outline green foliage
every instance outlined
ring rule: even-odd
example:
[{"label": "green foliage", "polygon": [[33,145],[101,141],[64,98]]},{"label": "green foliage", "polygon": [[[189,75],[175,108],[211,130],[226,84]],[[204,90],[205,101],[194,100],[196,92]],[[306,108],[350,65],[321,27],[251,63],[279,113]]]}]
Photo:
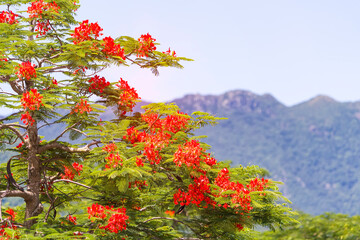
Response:
[{"label": "green foliage", "polygon": [[306,214],[299,214],[298,219],[299,223],[286,228],[282,230],[270,231],[265,232],[256,237],[260,240],[286,240],[319,239],[335,239],[352,240],[359,239],[360,235],[360,230],[359,226],[360,222],[360,216],[356,216],[350,217],[348,215],[331,213],[328,213],[317,216],[313,216]]}]

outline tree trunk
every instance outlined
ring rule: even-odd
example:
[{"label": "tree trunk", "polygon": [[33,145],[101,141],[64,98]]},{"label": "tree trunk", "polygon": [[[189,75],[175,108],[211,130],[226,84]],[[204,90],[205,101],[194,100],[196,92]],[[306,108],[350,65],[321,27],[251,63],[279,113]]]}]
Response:
[{"label": "tree trunk", "polygon": [[29,125],[28,134],[29,138],[28,141],[28,153],[27,157],[28,167],[28,186],[27,191],[30,192],[30,197],[24,200],[26,204],[25,217],[25,222],[24,224],[26,228],[30,228],[33,224],[37,223],[35,219],[27,220],[29,218],[34,217],[38,215],[42,212],[43,208],[42,204],[40,202],[39,197],[41,182],[41,166],[39,158],[37,156],[37,152],[39,141],[36,121],[32,126]]}]

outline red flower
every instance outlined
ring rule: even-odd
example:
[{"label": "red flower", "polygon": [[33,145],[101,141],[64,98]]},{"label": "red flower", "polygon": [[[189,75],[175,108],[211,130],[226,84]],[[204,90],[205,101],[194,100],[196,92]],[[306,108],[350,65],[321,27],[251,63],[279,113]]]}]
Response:
[{"label": "red flower", "polygon": [[137,51],[137,56],[140,57],[148,56],[148,53],[154,50],[156,50],[156,48],[153,42],[157,40],[153,38],[152,37],[148,32],[146,35],[141,35],[141,36],[138,40],[140,44],[140,46],[138,50]]},{"label": "red flower", "polygon": [[24,108],[24,109],[35,110],[39,110],[40,106],[42,106],[42,99],[44,97],[40,95],[37,91],[37,89],[31,89],[30,92],[27,92],[23,93],[23,95],[21,99],[21,102]]},{"label": "red flower", "polygon": [[[121,92],[119,96],[119,100],[118,104],[126,107],[130,109],[131,112],[132,110],[135,105],[135,104],[140,98],[137,93],[135,89],[129,86],[127,81],[125,81],[121,78],[116,86],[118,87]],[[125,111],[124,114],[126,113]]]},{"label": "red flower", "polygon": [[173,217],[175,215],[175,211],[172,211],[168,210],[164,212],[166,213],[164,214],[170,215],[168,216]]},{"label": "red flower", "polygon": [[96,39],[101,35],[102,35],[101,31],[104,30],[97,24],[99,23],[89,23],[89,20],[84,20],[80,25],[80,26],[75,28],[73,33],[72,36],[74,38],[73,43],[76,44],[80,43],[81,42],[89,40]]},{"label": "red flower", "polygon": [[185,192],[178,188],[178,192],[174,194],[174,204],[186,205],[193,204],[197,205],[199,208],[202,203],[203,207],[207,207],[209,205],[215,205],[215,202],[208,196],[211,195],[210,187],[208,178],[205,176],[201,176],[197,178],[194,178],[194,184],[190,184],[187,192]]},{"label": "red flower", "polygon": [[[18,147],[18,149],[22,147],[24,143],[22,142],[20,143],[16,146],[17,149]],[[28,135],[27,136],[26,134],[25,139],[28,139]]]},{"label": "red flower", "polygon": [[115,44],[114,39],[110,37],[106,37],[102,40],[105,42],[101,45],[104,47],[102,51],[106,54],[110,55],[111,56],[118,56],[125,60],[124,49],[121,48],[120,44]]},{"label": "red flower", "polygon": [[14,210],[10,208],[4,212],[8,213],[10,216],[10,218],[9,219],[13,221],[15,218],[17,214],[18,213],[14,212]]},{"label": "red flower", "polygon": [[85,112],[91,113],[92,109],[89,104],[88,104],[86,100],[81,99],[80,103],[77,103],[74,109],[73,109],[72,113],[77,112],[75,113],[79,112],[81,114]]},{"label": "red flower", "polygon": [[170,47],[167,51],[163,52],[162,53],[173,56],[174,57],[176,57],[176,52],[174,51],[171,52]]},{"label": "red flower", "polygon": [[123,166],[122,165],[122,161],[123,161],[119,154],[118,153],[114,154],[115,153],[111,153],[105,158],[107,161],[107,165],[106,163],[105,168],[109,169],[110,168],[114,168],[118,166],[119,165]]},{"label": "red flower", "polygon": [[48,19],[42,19],[44,18],[42,17],[53,18],[52,13],[58,13],[58,12],[60,8],[56,3],[57,2],[44,3],[43,0],[39,0],[32,2],[32,3],[30,7],[29,6],[27,11],[29,14],[29,18],[36,19],[36,24],[35,31],[39,32],[40,35],[44,35],[51,29],[50,27],[50,23]]},{"label": "red flower", "polygon": [[21,114],[21,120],[24,124],[28,125],[30,122],[32,126],[35,121],[31,116],[29,112],[26,111],[25,114]]},{"label": "red flower", "polygon": [[144,165],[144,164],[141,158],[139,157],[137,157],[136,160],[136,165],[139,167],[143,167]]},{"label": "red flower", "polygon": [[0,23],[4,23],[13,24],[19,22],[15,19],[17,16],[19,16],[11,11],[9,12],[5,11],[1,11],[3,12],[0,12]]},{"label": "red flower", "polygon": [[90,207],[88,207],[88,214],[89,214],[88,218],[90,219],[91,217],[103,219],[106,218],[106,215],[104,211],[105,211],[105,207],[96,203],[97,204],[94,204]]},{"label": "red flower", "polygon": [[77,224],[76,222],[77,218],[76,216],[69,215],[67,218],[67,220],[74,224],[74,225],[78,225]]},{"label": "red flower", "polygon": [[30,78],[35,78],[37,77],[35,68],[35,65],[30,65],[32,64],[28,61],[29,62],[23,62],[15,69],[19,69],[18,70],[16,73],[19,79],[21,80],[21,78],[26,78],[28,80],[32,79]]},{"label": "red flower", "polygon": [[117,233],[120,231],[126,230],[126,221],[127,221],[129,217],[126,214],[126,209],[124,208],[119,208],[121,209],[114,210],[112,210],[117,212],[113,214],[112,214],[108,221],[108,224],[104,226],[100,226],[101,229],[105,229],[109,231],[110,232]]},{"label": "red flower", "polygon": [[129,188],[136,187],[137,187],[140,191],[142,187],[147,186],[148,186],[148,185],[144,179],[144,181],[140,181],[136,180],[133,182],[129,182]]},{"label": "red flower", "polygon": [[105,147],[101,149],[109,153],[113,153],[117,150],[117,146],[113,143],[112,143],[105,145]]},{"label": "red flower", "polygon": [[110,85],[110,82],[106,81],[107,80],[103,77],[101,78],[97,75],[96,75],[90,79],[89,82],[91,84],[89,88],[89,92],[92,92],[92,90],[98,90],[101,94],[105,88]]},{"label": "red flower", "polygon": [[[62,179],[66,179],[73,180],[75,176],[74,172],[70,169],[68,167],[64,166],[64,173],[66,174],[61,174],[61,177]],[[72,165],[75,170],[80,177],[80,172],[82,171],[83,165],[78,164],[80,163],[74,162]]]}]

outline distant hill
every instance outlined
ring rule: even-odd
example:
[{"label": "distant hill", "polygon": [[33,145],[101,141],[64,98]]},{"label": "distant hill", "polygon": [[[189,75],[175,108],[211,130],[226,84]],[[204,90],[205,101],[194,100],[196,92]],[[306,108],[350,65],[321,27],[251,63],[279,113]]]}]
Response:
[{"label": "distant hill", "polygon": [[[310,100],[294,106],[288,107],[282,104],[269,94],[259,95],[247,91],[237,90],[218,95],[186,95],[185,97],[173,100],[185,112],[204,111],[212,113],[220,117],[228,117],[215,127],[207,127],[198,131],[198,134],[207,135],[206,142],[212,146],[212,151],[218,160],[232,160],[234,165],[242,164],[243,165],[256,164],[269,170],[272,179],[284,182],[282,189],[284,193],[293,203],[294,208],[313,214],[320,214],[326,212],[331,212],[352,214],[360,214],[359,204],[360,200],[360,102],[348,103],[340,103],[326,96],[318,96]],[[47,137],[54,136],[59,129],[46,129]],[[112,115],[110,110],[104,114],[103,119],[110,119]],[[0,155],[0,160],[6,155]]]},{"label": "distant hill", "polygon": [[270,95],[259,95],[246,91],[237,90],[216,96],[188,95],[173,101],[185,111],[189,113],[195,111],[207,111],[219,116],[228,118],[215,127],[208,127],[198,132],[208,136],[207,142],[211,145],[217,159],[222,160],[232,160],[234,165],[256,164],[269,170],[274,180],[280,180],[284,182],[282,190],[293,203],[295,208],[313,214],[318,214],[330,211],[339,213],[360,214],[359,204],[360,200],[360,102],[350,103],[340,103],[326,96],[318,96],[306,102],[290,107],[286,107]]}]

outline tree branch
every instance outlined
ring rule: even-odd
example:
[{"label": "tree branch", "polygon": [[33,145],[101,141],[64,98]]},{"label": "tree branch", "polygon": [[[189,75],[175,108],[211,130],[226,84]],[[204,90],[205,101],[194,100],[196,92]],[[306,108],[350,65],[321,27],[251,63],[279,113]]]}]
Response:
[{"label": "tree branch", "polygon": [[9,197],[20,197],[24,199],[27,199],[33,195],[30,192],[26,191],[23,192],[19,190],[3,190],[5,191],[0,191],[0,198]]},{"label": "tree branch", "polygon": [[72,127],[74,127],[80,123],[80,121],[73,124],[73,125],[65,129],[59,136],[54,139],[54,142],[58,142],[56,141],[63,136],[66,132],[72,129],[74,128]]},{"label": "tree branch", "polygon": [[54,181],[53,182],[53,183],[60,182],[67,182],[71,183],[84,187],[88,189],[92,189],[92,188],[88,186],[74,181],[67,179],[59,179]]},{"label": "tree branch", "polygon": [[71,153],[85,153],[90,151],[90,148],[88,147],[95,144],[88,144],[83,147],[79,148],[75,148],[67,146],[63,144],[56,142],[52,142],[40,147],[39,146],[38,153],[42,153],[50,149],[58,149]]},{"label": "tree branch", "polygon": [[0,130],[3,129],[8,129],[15,133],[17,136],[17,137],[21,139],[24,144],[27,144],[24,137],[23,136],[18,129],[14,128],[14,126],[18,127],[27,128],[23,126],[18,124],[0,124]]}]

